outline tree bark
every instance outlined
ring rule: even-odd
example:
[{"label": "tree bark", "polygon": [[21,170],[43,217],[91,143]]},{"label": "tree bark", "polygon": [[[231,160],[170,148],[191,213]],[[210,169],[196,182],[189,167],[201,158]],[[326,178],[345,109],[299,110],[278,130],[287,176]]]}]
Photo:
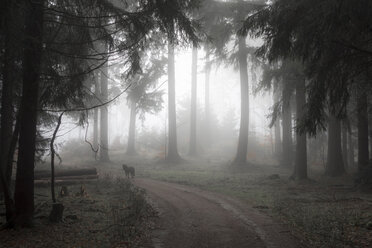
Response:
[{"label": "tree bark", "polygon": [[350,122],[348,119],[347,121],[348,141],[348,164],[350,168],[353,168],[355,166],[354,155],[354,145],[352,131],[351,127]]},{"label": "tree bark", "polygon": [[20,111],[21,111],[18,158],[15,189],[16,224],[22,226],[28,226],[32,225],[34,209],[34,172],[35,150],[36,131],[37,121],[38,97],[38,91],[40,71],[42,58],[43,17],[44,5],[44,0],[34,0],[26,3],[25,33],[26,41],[24,44],[23,61],[23,83],[21,104]]},{"label": "tree bark", "polygon": [[209,146],[210,140],[210,68],[211,70],[210,61],[210,51],[207,45],[206,47],[206,53],[205,72],[205,141],[207,145],[208,146]]},{"label": "tree bark", "polygon": [[55,167],[54,163],[55,157],[55,153],[54,144],[58,130],[59,130],[64,112],[62,112],[59,117],[58,120],[57,125],[53,133],[53,135],[50,144],[51,162],[51,191],[52,199],[53,203],[56,203],[55,193],[55,189],[54,185],[55,181]]},{"label": "tree bark", "polygon": [[191,112],[190,121],[190,135],[189,154],[191,156],[196,156],[197,154],[197,148],[196,123],[197,101],[197,61],[198,51],[196,46],[194,46],[192,50],[192,69],[191,76],[192,80],[191,85],[191,109],[190,114]]},{"label": "tree bark", "polygon": [[283,97],[282,118],[283,139],[282,148],[282,157],[281,162],[282,166],[287,167],[291,167],[293,162],[293,150],[292,129],[292,121],[291,108],[290,101],[291,95],[287,93],[283,90]]},{"label": "tree bark", "polygon": [[345,173],[345,172],[342,155],[341,142],[341,122],[335,116],[331,115],[329,116],[328,135],[328,154],[326,167],[325,174],[329,176],[339,176]]},{"label": "tree bark", "polygon": [[0,169],[2,169],[5,177],[6,183],[10,186],[12,171],[12,166],[9,167],[7,163],[10,145],[13,133],[13,123],[14,119],[13,114],[13,95],[16,71],[16,45],[17,41],[15,38],[16,35],[14,31],[16,7],[14,5],[14,1],[4,0],[5,7],[5,22],[4,29],[5,35],[4,60],[1,102],[1,111],[0,150],[0,162],[1,164]]},{"label": "tree bark", "polygon": [[[98,151],[99,150],[98,139],[98,122],[99,108],[94,108],[94,116],[93,133],[93,149],[96,151]],[[95,96],[99,98],[100,94],[98,78],[98,74],[97,72],[94,84],[95,86]],[[95,158],[96,156],[96,152],[95,153]]]},{"label": "tree bark", "polygon": [[246,44],[245,37],[239,36],[238,40],[239,44],[239,65],[240,77],[241,99],[241,113],[240,124],[239,137],[236,157],[233,162],[234,165],[239,165],[246,164],[247,160],[248,135],[249,131],[249,87],[248,76],[247,59]]},{"label": "tree bark", "polygon": [[[103,162],[108,162],[110,161],[108,153],[108,105],[105,105],[100,108],[100,161]],[[103,102],[107,102],[108,100],[108,62],[107,62],[103,65],[101,75],[101,101]],[[108,51],[107,46],[105,43],[105,50],[106,54]]]},{"label": "tree bark", "polygon": [[[294,174],[294,178],[299,180],[307,179],[307,140],[306,133],[301,134],[298,132],[296,132],[296,152],[295,159]],[[303,117],[304,113],[304,109],[306,102],[305,84],[305,80],[302,79],[296,83],[296,110],[297,122]]]},{"label": "tree bark", "polygon": [[179,162],[181,158],[180,157],[178,152],[177,143],[177,137],[176,114],[175,90],[175,71],[174,48],[174,44],[171,44],[169,40],[168,47],[168,126],[169,130],[168,135],[168,151],[166,159],[169,162]]},{"label": "tree bark", "polygon": [[[282,144],[280,126],[280,120],[278,117],[274,124],[274,134],[275,138],[274,149],[274,153],[277,158],[280,158],[282,154]],[[274,104],[278,102],[279,102],[280,98],[279,89],[278,90],[278,85],[276,82],[274,86],[274,91],[273,96]]]},{"label": "tree bark", "polygon": [[[6,211],[6,218],[8,227],[13,227],[15,223],[14,224],[15,216],[15,205],[11,190],[10,184],[6,184],[6,177],[3,172],[4,171],[0,170],[0,177],[1,185],[3,188],[4,196],[4,200]],[[20,121],[20,116],[18,113],[16,120],[16,122],[13,134],[12,133],[12,138],[9,147],[6,168],[12,167],[13,163],[14,152],[15,152],[18,139],[19,135]]]},{"label": "tree bark", "polygon": [[369,158],[372,159],[372,130],[370,130],[369,133],[369,149],[370,153]]},{"label": "tree bark", "polygon": [[347,133],[347,128],[346,121],[343,121],[342,124],[342,151],[343,159],[345,170],[349,169],[348,168],[348,150],[347,145],[348,143],[347,138],[348,140]]},{"label": "tree bark", "polygon": [[135,141],[136,123],[136,104],[133,100],[131,103],[130,121],[128,139],[128,143],[127,152],[125,152],[129,155],[134,155],[136,154],[135,145]]},{"label": "tree bark", "polygon": [[369,161],[368,140],[368,100],[366,91],[362,89],[358,89],[357,106],[357,116],[358,138],[358,168],[361,169],[366,166],[368,166]]}]

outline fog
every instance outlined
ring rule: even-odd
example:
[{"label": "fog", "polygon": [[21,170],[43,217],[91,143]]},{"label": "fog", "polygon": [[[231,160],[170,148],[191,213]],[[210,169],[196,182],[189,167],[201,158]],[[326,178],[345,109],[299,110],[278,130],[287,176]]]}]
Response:
[{"label": "fog", "polygon": [[93,1],[49,0],[15,1],[5,0],[0,9],[0,213],[0,247],[91,247],[160,248],[323,247],[371,247],[372,132],[371,15],[372,1],[280,0],[107,0]]},{"label": "fog", "polygon": [[[213,120],[210,127],[216,139],[208,144],[203,143],[203,132],[206,128],[204,124],[205,118],[205,53],[204,49],[199,49],[197,83],[197,120],[198,148],[203,150],[204,157],[217,156],[227,162],[232,160],[236,149],[239,129],[240,107],[240,91],[239,72],[233,66],[221,63],[212,66],[210,76],[210,99],[211,111]],[[249,133],[250,141],[250,151],[248,155],[254,160],[267,159],[273,155],[273,135],[272,130],[269,126],[271,120],[269,116],[272,111],[273,100],[271,92],[255,92],[262,73],[261,68],[253,68],[249,71],[250,123]],[[137,115],[136,135],[137,139],[136,146],[142,156],[147,156],[149,151],[155,154],[164,154],[167,140],[166,136],[168,131],[167,120],[168,101],[167,96],[167,78],[164,74],[158,81],[158,90],[164,91],[162,111],[152,114],[147,112],[141,120]],[[187,155],[190,127],[191,63],[191,49],[177,49],[175,64],[176,70],[176,100],[178,144],[182,154]],[[130,109],[128,105],[127,95],[125,93],[108,106],[108,123],[109,151],[125,151],[127,146],[130,114]],[[67,145],[69,150],[75,149],[71,147],[71,140],[80,144],[85,142],[85,136],[88,142],[92,142],[93,132],[92,113],[86,123],[82,125],[68,117],[64,117],[56,142],[62,154]],[[116,92],[110,94],[110,98],[114,98],[119,89],[124,89],[123,81],[117,71],[109,68],[109,90]],[[160,144],[156,149],[147,150],[151,145],[144,142]],[[114,65],[120,58],[111,61]],[[90,149],[89,143],[85,143],[86,148]]]}]

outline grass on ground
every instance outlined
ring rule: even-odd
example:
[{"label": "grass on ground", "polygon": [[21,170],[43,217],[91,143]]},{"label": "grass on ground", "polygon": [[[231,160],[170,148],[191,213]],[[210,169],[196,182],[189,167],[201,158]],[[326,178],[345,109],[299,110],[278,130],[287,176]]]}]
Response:
[{"label": "grass on ground", "polygon": [[130,161],[135,165],[140,176],[171,182],[188,185],[238,198],[248,203],[266,214],[270,215],[277,219],[290,225],[296,235],[302,238],[311,247],[372,247],[372,197],[370,192],[362,192],[352,184],[353,180],[350,174],[340,178],[330,178],[316,172],[309,173],[312,180],[301,182],[289,181],[290,171],[277,166],[259,165],[249,165],[245,168],[232,170],[228,165],[220,164],[211,165],[206,161],[196,161],[175,166],[169,165],[145,163],[139,163],[135,161]]},{"label": "grass on ground", "polygon": [[[52,206],[49,187],[35,187],[35,206],[36,206],[34,227],[27,229],[7,229],[0,231],[1,247],[36,247],[40,248],[44,247],[53,248],[62,247],[87,248],[95,247],[99,248],[110,247],[142,247],[143,243],[148,241],[147,235],[152,224],[152,221],[148,221],[154,213],[151,207],[146,201],[144,192],[136,187],[128,180],[119,177],[115,178],[108,174],[104,174],[95,182],[86,183],[83,187],[85,191],[81,195],[81,189],[82,185],[78,184],[68,186],[69,195],[63,197],[59,196],[57,202],[63,203],[64,207],[63,221],[60,223],[50,223],[48,217]],[[0,219],[0,222],[4,222],[4,219]],[[62,187],[58,186],[58,190]]]}]

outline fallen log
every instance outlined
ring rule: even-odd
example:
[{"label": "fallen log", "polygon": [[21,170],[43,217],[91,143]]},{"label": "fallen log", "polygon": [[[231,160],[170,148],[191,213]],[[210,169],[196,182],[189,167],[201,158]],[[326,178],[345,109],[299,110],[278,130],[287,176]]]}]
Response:
[{"label": "fallen log", "polygon": [[[55,177],[55,180],[60,180],[58,181],[65,180],[79,180],[94,179],[98,179],[98,175],[81,175],[79,176],[69,176]],[[40,178],[33,181],[51,181],[51,178],[49,177],[45,178]]]},{"label": "fallen log", "polygon": [[[96,168],[84,168],[82,169],[74,169],[56,170],[55,173],[55,177],[62,177],[79,176],[98,175]],[[34,174],[34,178],[35,180],[39,180],[44,179],[51,178],[51,172],[47,170],[44,170],[40,171],[35,171]]]},{"label": "fallen log", "polygon": [[[58,186],[64,186],[80,184],[85,184],[89,183],[94,182],[97,180],[95,179],[85,179],[79,180],[73,179],[75,180],[55,180],[55,185]],[[49,180],[35,180],[34,183],[35,186],[45,187],[49,187],[51,183],[51,181]]]}]

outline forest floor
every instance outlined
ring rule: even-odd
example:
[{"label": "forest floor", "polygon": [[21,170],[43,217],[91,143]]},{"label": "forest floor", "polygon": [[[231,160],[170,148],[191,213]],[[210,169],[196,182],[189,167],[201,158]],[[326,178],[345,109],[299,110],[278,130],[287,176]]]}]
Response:
[{"label": "forest floor", "polygon": [[207,160],[189,160],[185,163],[177,166],[159,163],[155,164],[143,162],[139,163],[135,160],[127,162],[137,167],[138,174],[143,177],[190,186],[228,196],[246,202],[247,208],[251,207],[281,223],[286,225],[291,233],[304,244],[309,247],[372,247],[372,190],[355,186],[353,176],[349,174],[338,178],[332,178],[324,176],[321,170],[309,170],[310,179],[302,182],[297,182],[289,179],[291,171],[274,165],[248,165],[242,168],[231,169],[231,166],[223,162],[215,162]]},{"label": "forest floor", "polygon": [[[160,245],[159,237],[165,237],[165,229],[161,229],[163,217],[183,206],[168,203],[165,209],[174,209],[164,213],[158,206],[163,204],[167,194],[161,183],[149,185],[149,181],[155,180],[174,185],[173,193],[177,195],[182,191],[184,198],[182,202],[187,203],[190,197],[195,197],[187,207],[188,211],[186,217],[191,214],[196,222],[199,216],[216,202],[216,193],[219,204],[226,201],[235,209],[234,213],[244,217],[248,213],[252,217],[250,221],[251,229],[248,233],[258,245],[250,247],[262,247],[258,237],[268,248],[271,240],[265,241],[260,231],[262,222],[253,216],[265,216],[274,223],[280,224],[281,236],[291,235],[302,245],[296,247],[372,247],[372,191],[353,186],[353,176],[347,175],[337,178],[324,177],[320,171],[310,170],[309,174],[311,179],[303,182],[289,180],[290,171],[274,165],[258,164],[232,169],[227,162],[202,159],[195,160],[189,159],[182,164],[176,165],[164,164],[144,157],[111,156],[113,163],[103,164],[93,161],[64,161],[64,166],[68,165],[97,168],[100,176],[98,180],[84,184],[86,194],[79,194],[81,184],[67,186],[71,194],[66,197],[59,197],[58,201],[63,203],[65,207],[63,222],[56,224],[49,223],[48,216],[51,209],[50,187],[35,187],[35,194],[36,215],[34,228],[17,230],[0,230],[0,247],[166,247]],[[148,199],[144,191],[134,186],[130,181],[123,178],[122,162],[136,168],[135,185],[148,189]],[[206,237],[210,243],[215,238],[216,234],[209,232]],[[0,222],[4,222],[4,216],[0,216]],[[223,220],[231,221],[229,215]],[[0,202],[0,213],[4,211]],[[216,209],[217,215],[221,215],[220,210]],[[154,192],[158,188],[158,198]],[[188,192],[193,192],[193,196],[188,196]],[[200,200],[202,205],[194,205]],[[238,232],[244,227],[237,227]]]},{"label": "forest floor", "polygon": [[[0,230],[0,247],[7,248],[102,248],[121,247],[119,248],[137,247],[141,247],[146,244],[150,230],[153,224],[151,220],[156,214],[150,205],[146,202],[144,191],[136,187],[128,180],[121,177],[114,178],[112,175],[102,174],[98,180],[94,180],[82,184],[68,185],[69,196],[57,197],[57,202],[63,203],[64,207],[63,220],[61,223],[50,223],[49,216],[52,207],[52,203],[50,195],[50,187],[40,186],[35,187],[35,211],[34,226],[31,228],[19,229],[6,229]],[[5,222],[4,216],[0,216],[0,222]],[[0,206],[0,212],[4,211],[3,206]],[[61,186],[56,186],[59,191]]]}]

